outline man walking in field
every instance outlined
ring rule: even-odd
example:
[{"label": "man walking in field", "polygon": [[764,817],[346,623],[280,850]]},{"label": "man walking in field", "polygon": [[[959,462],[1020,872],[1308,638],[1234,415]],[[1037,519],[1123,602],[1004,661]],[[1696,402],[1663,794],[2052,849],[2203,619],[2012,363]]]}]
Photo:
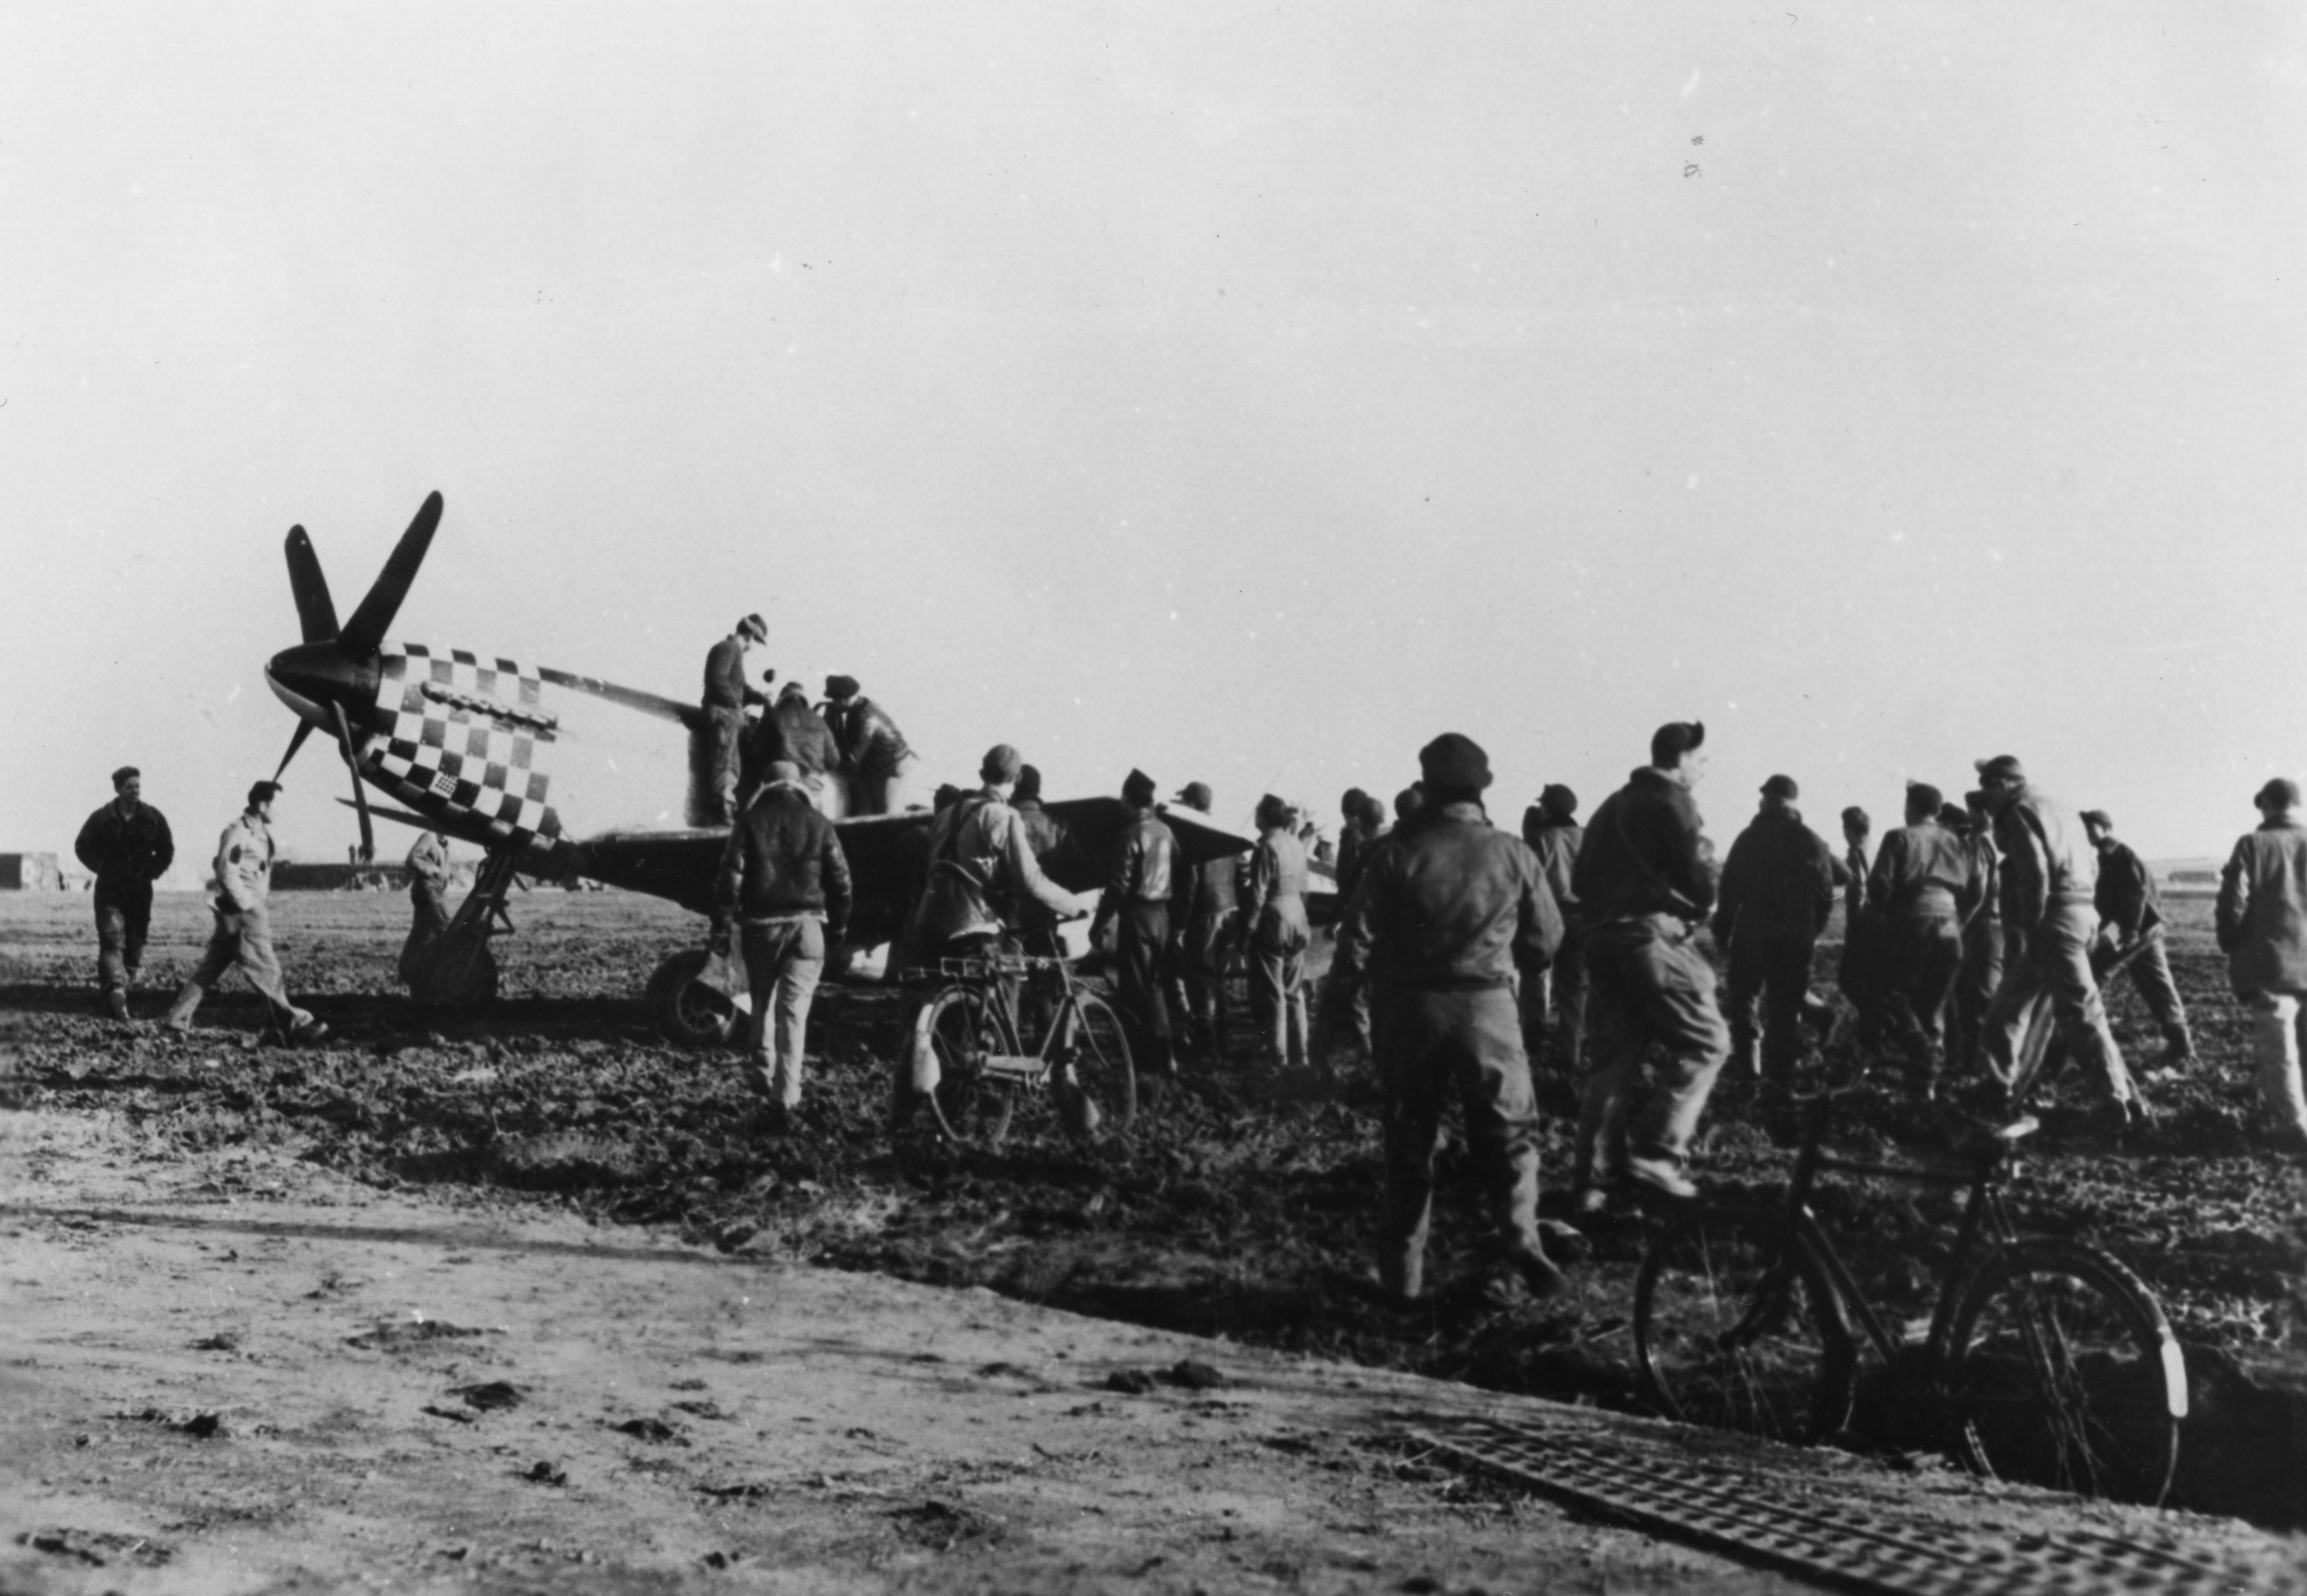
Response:
[{"label": "man walking in field", "polygon": [[2099,861],[2093,902],[2100,921],[2101,957],[2105,962],[2124,961],[2133,985],[2148,1009],[2166,1044],[2161,1064],[2176,1068],[2194,1060],[2194,1049],[2183,1000],[2170,967],[2158,892],[2150,871],[2132,849],[2115,837],[2110,817],[2103,811],[2085,811],[2080,817]]},{"label": "man walking in field", "polygon": [[75,856],[94,875],[93,901],[99,940],[99,970],[101,996],[107,1013],[116,1020],[129,1020],[128,1002],[148,936],[154,882],[172,866],[174,852],[172,833],[162,812],[141,801],[141,773],[135,767],[124,767],[112,773],[116,798],[90,815],[75,839]]},{"label": "man walking in field", "polygon": [[1911,1079],[1925,1096],[1935,1095],[1944,1063],[1946,1009],[1963,965],[1962,926],[1977,907],[1982,889],[1972,853],[1962,839],[1939,823],[1943,794],[1930,785],[1909,783],[1905,797],[1905,824],[1884,836],[1868,880],[1867,896],[1878,940],[1870,996],[1882,1012],[1882,1026],[1905,1057]]},{"label": "man walking in field", "polygon": [[207,991],[236,967],[262,996],[273,1026],[291,1043],[317,1043],[327,1035],[329,1027],[289,1001],[272,940],[269,916],[269,881],[276,852],[270,828],[272,803],[280,789],[275,782],[259,781],[250,788],[244,812],[223,831],[212,868],[217,891],[212,900],[215,926],[203,958],[176,996],[164,1021],[167,1031],[182,1036],[192,1030],[192,1018]]},{"label": "man walking in field", "polygon": [[1727,950],[1731,1059],[1747,1071],[1757,1071],[1755,1008],[1759,997],[1763,1008],[1759,1068],[1763,1122],[1778,1135],[1789,1128],[1795,1068],[1802,1051],[1801,1029],[1815,941],[1830,918],[1835,899],[1834,858],[1829,845],[1803,822],[1798,808],[1799,786],[1790,776],[1774,775],[1762,785],[1757,816],[1733,843],[1723,866],[1711,924],[1715,944]]},{"label": "man walking in field", "polygon": [[2109,1027],[2089,955],[2097,927],[2093,895],[2097,862],[2074,811],[2031,785],[2017,758],[2006,755],[1978,762],[2003,862],[2006,972],[1985,1021],[1988,1065],[2015,1107],[2034,1085],[2036,1065],[2023,1059],[2023,1043],[2040,1007],[2049,1005],[2068,1054],[2094,1076],[2107,1096],[2107,1112],[2126,1127],[2140,1126],[2148,1118]]}]

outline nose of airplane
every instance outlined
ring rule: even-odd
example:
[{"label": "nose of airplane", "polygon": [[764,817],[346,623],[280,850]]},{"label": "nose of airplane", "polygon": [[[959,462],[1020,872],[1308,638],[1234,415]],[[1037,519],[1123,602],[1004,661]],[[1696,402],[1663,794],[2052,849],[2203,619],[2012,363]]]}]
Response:
[{"label": "nose of airplane", "polygon": [[374,658],[349,659],[334,640],[300,644],[277,653],[266,665],[267,681],[277,696],[301,716],[324,725],[331,724],[330,705],[342,704],[357,732],[366,708],[373,703],[380,673]]}]

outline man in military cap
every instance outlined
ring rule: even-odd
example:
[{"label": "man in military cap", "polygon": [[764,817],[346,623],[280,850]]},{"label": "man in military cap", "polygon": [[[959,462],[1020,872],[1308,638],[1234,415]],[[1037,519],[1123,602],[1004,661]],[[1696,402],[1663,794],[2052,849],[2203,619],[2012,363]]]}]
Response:
[{"label": "man in military cap", "polygon": [[1479,796],[1492,780],[1486,752],[1471,739],[1452,732],[1420,750],[1425,802],[1367,862],[1359,888],[1340,925],[1334,971],[1341,981],[1374,983],[1383,995],[1374,1008],[1378,1071],[1385,1095],[1385,1190],[1378,1263],[1381,1284],[1401,1299],[1419,1297],[1443,1110],[1451,1094],[1462,1103],[1469,1147],[1486,1200],[1493,1253],[1538,1296],[1558,1291],[1563,1275],[1543,1248],[1535,1215],[1539,1173],[1538,1113],[1513,990],[1550,962],[1561,944],[1561,921],[1537,858],[1523,842],[1490,826]]},{"label": "man in military cap", "polygon": [[842,674],[827,677],[825,717],[838,751],[837,765],[845,774],[850,797],[850,815],[879,815],[896,812],[918,799],[913,788],[913,773],[918,761],[895,722],[879,705],[862,694],[857,679]]},{"label": "man in military cap", "polygon": [[734,817],[740,778],[741,746],[746,705],[767,703],[765,696],[748,683],[745,675],[745,648],[767,641],[767,625],[759,613],[742,617],[727,637],[716,643],[708,652],[703,675],[702,707],[708,722],[703,768],[707,787],[703,824],[726,824]]},{"label": "man in military cap", "polygon": [[2030,784],[2017,757],[2005,755],[1977,762],[2003,862],[2003,884],[2006,961],[2004,974],[1985,1020],[1987,1063],[2015,1107],[2033,1086],[2036,1064],[2027,1061],[2025,1043],[2042,1008],[2048,1004],[2068,1054],[2092,1074],[2106,1094],[2107,1111],[2122,1126],[2138,1126],[2148,1118],[2112,1034],[2089,957],[2096,931],[2095,858],[2075,812]]},{"label": "man in military cap", "polygon": [[94,875],[93,899],[99,948],[99,969],[101,999],[113,1019],[128,1020],[128,1002],[148,936],[154,882],[170,868],[175,849],[169,826],[159,811],[141,802],[141,771],[124,765],[111,775],[116,798],[91,813],[75,838],[74,855]]},{"label": "man in military cap", "polygon": [[818,811],[796,766],[783,759],[769,762],[763,783],[729,832],[716,883],[714,953],[725,957],[733,930],[745,966],[751,1007],[746,1031],[754,1087],[769,1099],[776,1116],[787,1116],[802,1101],[808,1018],[828,957],[836,957],[845,936],[852,899],[850,871],[833,823]]},{"label": "man in military cap", "polygon": [[1140,769],[1131,769],[1120,794],[1131,811],[1118,837],[1115,862],[1091,931],[1093,944],[1108,923],[1115,926],[1116,989],[1138,1069],[1152,1076],[1175,1074],[1171,1025],[1164,988],[1172,904],[1190,903],[1190,883],[1173,833],[1155,811],[1156,784]]},{"label": "man in military cap", "polygon": [[[1691,793],[1704,770],[1702,723],[1668,723],[1652,734],[1651,764],[1634,769],[1625,785],[1603,801],[1588,825],[1574,871],[1574,885],[1584,915],[1591,1001],[1609,1024],[1601,1056],[1588,1077],[1574,1157],[1582,1207],[1621,1176],[1630,1176],[1670,1197],[1691,1197],[1698,1191],[1685,1171],[1689,1146],[1729,1048],[1711,966],[1690,939],[1713,905],[1717,887],[1711,849]],[[1630,1131],[1629,1122],[1645,1051],[1654,1041],[1669,1055],[1657,1092]]]},{"label": "man in military cap", "polygon": [[1781,1135],[1788,1129],[1795,1069],[1801,1052],[1801,1026],[1815,941],[1831,916],[1835,899],[1833,858],[1830,846],[1804,823],[1797,807],[1799,787],[1793,777],[1772,775],[1762,787],[1757,815],[1732,845],[1723,866],[1711,924],[1715,944],[1727,951],[1731,1055],[1746,1071],[1757,1070],[1755,1008],[1758,998],[1764,1001],[1761,1060],[1765,1125]]},{"label": "man in military cap", "polygon": [[193,1016],[208,990],[236,967],[262,996],[272,1025],[291,1043],[318,1043],[330,1028],[289,1001],[269,923],[269,880],[276,852],[270,827],[272,803],[280,789],[275,782],[259,781],[250,788],[244,812],[222,832],[214,862],[213,931],[201,963],[178,992],[165,1019],[166,1029],[179,1036],[191,1031]]},{"label": "man in military cap", "polygon": [[[1197,866],[1181,866],[1188,875],[1172,967],[1178,1008],[1194,1044],[1205,1048],[1214,1062],[1222,1061],[1225,1025],[1225,977],[1231,952],[1237,940],[1237,901],[1233,859],[1217,856]],[[1210,812],[1214,796],[1206,783],[1189,782],[1176,794],[1176,802],[1203,816]]]},{"label": "man in military cap", "polygon": [[2303,1091],[2302,1047],[2307,1035],[2307,826],[2302,826],[2300,786],[2289,778],[2268,780],[2253,800],[2263,819],[2259,828],[2239,838],[2224,870],[2216,914],[2218,946],[2228,956],[2232,987],[2251,1013],[2253,1045],[2262,1097],[2276,1120],[2280,1146],[2293,1154],[2307,1154],[2307,1091]]},{"label": "man in military cap", "polygon": [[928,881],[914,919],[915,945],[931,965],[944,957],[992,952],[1008,928],[1003,914],[1016,897],[1029,897],[1063,918],[1085,913],[1093,904],[1049,879],[1040,869],[1028,832],[1009,801],[1025,765],[1016,749],[1006,743],[990,748],[980,767],[981,788],[960,795],[932,819],[928,837]]},{"label": "man in military cap", "polygon": [[2116,838],[2110,816],[2102,810],[2083,811],[2080,818],[2099,861],[2093,903],[2099,920],[2099,957],[2104,965],[2124,959],[2135,988],[2166,1043],[2162,1065],[2176,1068],[2193,1061],[2195,1054],[2184,1006],[2169,965],[2158,892],[2150,871],[2130,846]]},{"label": "man in military cap", "polygon": [[1580,910],[1572,877],[1583,831],[1575,819],[1579,800],[1569,786],[1557,783],[1546,785],[1535,803],[1525,809],[1522,823],[1523,841],[1533,850],[1564,922],[1564,940],[1559,952],[1547,966],[1524,979],[1520,994],[1522,1032],[1533,1074],[1543,1073],[1550,1056],[1553,1069],[1572,1084],[1579,1080],[1582,1060],[1586,997],[1584,949]]},{"label": "man in military cap", "polygon": [[782,760],[796,766],[802,787],[822,814],[835,815],[846,794],[836,800],[828,786],[842,760],[832,730],[811,705],[804,688],[799,682],[787,682],[751,734],[752,746],[746,759],[744,790],[749,792],[770,762]]},{"label": "man in military cap", "polygon": [[1977,909],[1984,891],[1971,851],[1963,839],[1940,823],[1943,794],[1929,784],[1909,783],[1906,792],[1903,826],[1884,835],[1869,877],[1866,896],[1876,920],[1876,947],[1868,996],[1882,1008],[1882,1025],[1906,1057],[1910,1076],[1926,1095],[1934,1094],[1943,1065],[1946,1006],[1963,966],[1962,926]]}]

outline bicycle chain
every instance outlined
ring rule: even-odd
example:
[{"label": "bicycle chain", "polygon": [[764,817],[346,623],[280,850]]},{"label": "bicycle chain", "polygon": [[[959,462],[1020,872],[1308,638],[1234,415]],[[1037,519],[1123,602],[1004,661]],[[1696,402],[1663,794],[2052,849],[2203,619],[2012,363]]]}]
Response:
[{"label": "bicycle chain", "polygon": [[1490,1419],[1434,1417],[1408,1436],[1458,1463],[1470,1465],[1548,1496],[1745,1560],[1848,1589],[1907,1596],[2065,1596],[2126,1590],[2169,1592],[2307,1592],[2307,1575],[2221,1564],[2208,1547],[2159,1547],[2083,1530],[2012,1534],[2000,1545],[1977,1544],[1981,1525],[1951,1533],[1945,1520],[1820,1504],[1790,1489],[1793,1480],[1692,1461],[1591,1436],[1574,1438],[1539,1424],[1518,1427]]}]

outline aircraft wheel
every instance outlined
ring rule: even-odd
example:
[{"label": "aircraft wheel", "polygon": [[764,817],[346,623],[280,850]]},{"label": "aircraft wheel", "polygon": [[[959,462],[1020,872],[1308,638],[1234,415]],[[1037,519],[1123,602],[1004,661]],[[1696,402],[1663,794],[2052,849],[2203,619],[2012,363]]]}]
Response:
[{"label": "aircraft wheel", "polygon": [[499,970],[493,951],[485,940],[474,940],[459,947],[445,941],[437,946],[412,989],[412,995],[424,1006],[464,1010],[479,1009],[493,1001],[498,991]]},{"label": "aircraft wheel", "polygon": [[660,1035],[674,1045],[700,1048],[720,1045],[733,1034],[738,1011],[725,995],[697,982],[709,957],[705,948],[693,948],[672,955],[657,966],[648,985],[646,1001],[651,1022]]}]

